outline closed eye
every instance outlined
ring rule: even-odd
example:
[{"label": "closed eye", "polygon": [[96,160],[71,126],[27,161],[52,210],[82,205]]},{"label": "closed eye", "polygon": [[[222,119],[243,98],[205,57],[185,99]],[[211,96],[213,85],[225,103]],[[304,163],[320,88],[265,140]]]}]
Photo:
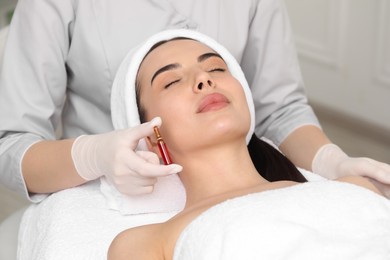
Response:
[{"label": "closed eye", "polygon": [[164,89],[166,89],[170,87],[172,85],[180,81],[180,79],[173,81],[164,86]]},{"label": "closed eye", "polygon": [[208,71],[211,72],[224,72],[227,70],[223,68],[215,68]]}]

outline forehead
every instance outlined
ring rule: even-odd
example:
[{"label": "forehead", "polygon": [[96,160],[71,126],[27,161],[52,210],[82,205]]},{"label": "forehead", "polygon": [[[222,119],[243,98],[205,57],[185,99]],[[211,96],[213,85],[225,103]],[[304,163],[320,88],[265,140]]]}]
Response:
[{"label": "forehead", "polygon": [[215,52],[210,48],[206,45],[202,43],[195,40],[187,39],[174,39],[176,40],[171,40],[160,45],[151,51],[144,59],[140,67],[140,69],[148,67],[157,67],[172,63],[180,62],[184,62],[186,60],[196,60],[199,55],[209,52]]},{"label": "forehead", "polygon": [[153,56],[156,56],[167,54],[166,56],[172,56],[174,57],[176,55],[171,55],[175,53],[178,55],[181,54],[186,54],[186,56],[191,56],[191,54],[197,55],[195,54],[206,51],[209,52],[214,52],[213,50],[206,45],[198,41],[191,39],[175,39],[168,41],[160,45],[150,52],[148,56],[146,58]]}]

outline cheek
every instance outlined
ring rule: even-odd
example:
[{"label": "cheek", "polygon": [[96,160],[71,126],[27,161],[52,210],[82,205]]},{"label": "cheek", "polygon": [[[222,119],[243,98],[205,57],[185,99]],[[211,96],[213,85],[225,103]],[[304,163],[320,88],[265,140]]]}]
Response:
[{"label": "cheek", "polygon": [[159,114],[162,119],[162,128],[166,129],[170,136],[174,137],[180,135],[183,128],[188,125],[189,121],[191,117],[191,113],[189,105],[189,102],[187,102],[183,98],[179,99],[171,99],[167,102],[161,102],[159,109]]},{"label": "cheek", "polygon": [[156,105],[155,113],[162,118],[161,134],[162,134],[165,141],[169,146],[171,152],[178,151],[181,146],[188,140],[188,135],[194,127],[195,121],[193,117],[194,111],[191,105],[193,101],[184,93],[177,93],[181,91],[173,91],[159,100],[157,107]]},{"label": "cheek", "polygon": [[146,118],[148,121],[157,116],[161,117],[162,121],[161,131],[164,135],[164,139],[171,135],[179,134],[179,126],[185,125],[187,120],[189,120],[190,114],[191,113],[190,102],[183,93],[178,93],[179,91],[168,91],[165,93],[153,93],[147,96],[147,101],[146,98],[143,102],[146,112]]},{"label": "cheek", "polygon": [[241,110],[242,118],[243,122],[242,123],[248,127],[248,131],[250,127],[251,119],[250,112],[247,101],[245,94],[245,93],[242,92],[241,98],[242,102]]},{"label": "cheek", "polygon": [[237,105],[237,110],[240,115],[241,123],[243,126],[247,126],[249,130],[250,124],[250,119],[251,121],[250,113],[245,93],[243,88],[238,80],[234,78],[234,83],[230,85],[230,89],[231,93],[235,100]]}]

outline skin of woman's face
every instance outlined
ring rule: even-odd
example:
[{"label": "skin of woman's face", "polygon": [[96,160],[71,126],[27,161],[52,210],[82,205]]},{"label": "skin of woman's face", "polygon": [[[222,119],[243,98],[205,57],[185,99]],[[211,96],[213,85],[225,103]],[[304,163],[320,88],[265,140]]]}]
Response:
[{"label": "skin of woman's face", "polygon": [[244,141],[250,125],[250,115],[244,92],[240,82],[233,77],[222,58],[206,45],[194,40],[181,39],[167,42],[150,52],[145,58],[139,69],[137,80],[140,91],[140,102],[145,110],[148,121],[156,116],[160,116],[163,122],[160,131],[174,158],[177,153],[193,152],[197,150],[238,137]]}]

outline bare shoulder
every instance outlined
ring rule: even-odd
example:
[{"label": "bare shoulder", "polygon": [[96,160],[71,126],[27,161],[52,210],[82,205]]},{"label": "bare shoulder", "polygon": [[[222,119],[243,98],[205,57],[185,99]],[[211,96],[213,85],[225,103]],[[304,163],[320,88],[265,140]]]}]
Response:
[{"label": "bare shoulder", "polygon": [[163,247],[161,242],[163,238],[161,236],[161,224],[152,224],[128,229],[118,234],[114,239],[111,244],[109,248],[108,255],[107,259],[111,260],[130,259],[149,260],[160,259],[164,259]]},{"label": "bare shoulder", "polygon": [[374,182],[369,179],[368,177],[358,176],[347,176],[343,177],[336,180],[339,181],[354,184],[361,187],[365,188],[374,192],[380,195],[384,195],[380,189],[379,190],[378,186],[374,185]]}]

